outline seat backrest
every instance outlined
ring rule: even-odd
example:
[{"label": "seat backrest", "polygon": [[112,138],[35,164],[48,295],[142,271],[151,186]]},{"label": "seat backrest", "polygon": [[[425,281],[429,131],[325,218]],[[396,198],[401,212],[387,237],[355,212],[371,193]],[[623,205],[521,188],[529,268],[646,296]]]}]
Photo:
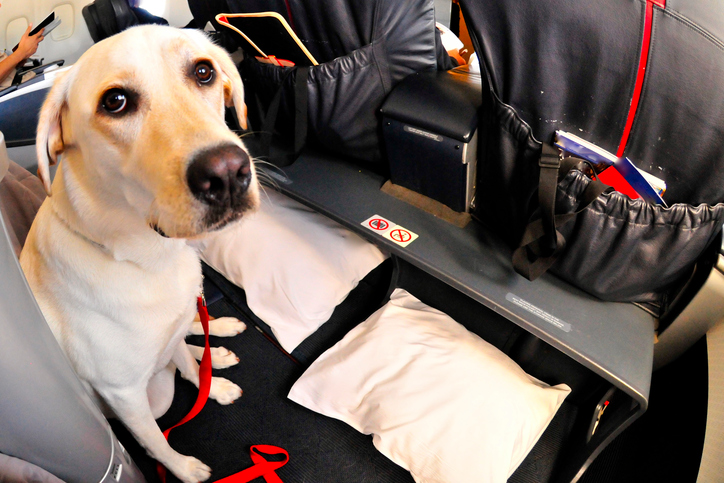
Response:
[{"label": "seat backrest", "polygon": [[111,36],[139,23],[138,19],[129,6],[127,0],[95,0],[94,2],[85,6],[82,11],[84,18],[94,42],[97,42]]},{"label": "seat backrest", "polygon": [[481,0],[461,2],[471,34],[479,43],[477,50],[495,96],[503,103],[513,108],[530,127],[537,141],[551,142],[555,129],[572,132],[618,156],[625,155],[642,168],[667,182],[666,201],[693,204],[724,202],[724,108],[724,18],[721,14],[721,3],[690,0],[648,1],[612,0],[554,0],[543,2],[528,0]]},{"label": "seat backrest", "polygon": [[[301,42],[320,64],[309,67],[307,82],[307,108],[299,108],[308,112],[308,139],[324,148],[366,162],[384,171],[385,167],[380,148],[382,142],[378,111],[389,92],[398,82],[413,73],[437,69],[434,0],[319,0],[315,1],[293,0],[227,0],[231,13],[252,13],[275,11],[284,18]],[[259,99],[259,110],[252,103],[250,116],[253,124],[260,124],[262,118],[270,119],[260,112],[268,109],[279,88],[283,85],[283,97],[276,129],[287,140],[297,123],[292,121],[293,105],[300,97],[295,96],[292,87],[297,79],[286,82],[288,72],[281,66],[255,61],[253,52],[239,65],[249,99]]]},{"label": "seat backrest", "polygon": [[227,0],[232,13],[275,11],[284,17],[304,45],[319,62],[326,62],[347,55],[369,44],[384,41],[391,54],[394,71],[396,63],[408,63],[410,58],[435,56],[435,19],[434,2],[423,0],[402,0],[397,2],[381,0],[317,0],[312,2],[299,0]]},{"label": "seat backrest", "polygon": [[215,32],[210,34],[214,42],[222,47],[231,53],[238,49],[239,45],[235,37],[227,28],[223,27],[217,22],[215,18],[217,14],[233,12],[228,5],[226,0],[188,0],[188,5],[193,17],[193,22],[188,26],[193,26],[201,30],[205,30],[206,25],[210,23]]},{"label": "seat backrest", "polygon": [[230,10],[226,0],[188,0],[188,4],[194,20],[196,27],[203,30],[208,22],[211,22],[212,26],[218,29],[219,25],[215,20],[215,15],[222,13],[229,13]]}]

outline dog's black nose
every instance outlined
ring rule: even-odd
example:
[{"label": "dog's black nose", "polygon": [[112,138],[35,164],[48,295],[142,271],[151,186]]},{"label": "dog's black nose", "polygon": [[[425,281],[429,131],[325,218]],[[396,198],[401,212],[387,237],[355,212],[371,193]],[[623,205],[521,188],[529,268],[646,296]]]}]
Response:
[{"label": "dog's black nose", "polygon": [[248,189],[251,179],[251,169],[249,155],[237,145],[229,144],[207,149],[197,154],[192,160],[187,169],[187,183],[194,196],[201,201],[210,205],[227,205],[233,198],[242,194]]}]

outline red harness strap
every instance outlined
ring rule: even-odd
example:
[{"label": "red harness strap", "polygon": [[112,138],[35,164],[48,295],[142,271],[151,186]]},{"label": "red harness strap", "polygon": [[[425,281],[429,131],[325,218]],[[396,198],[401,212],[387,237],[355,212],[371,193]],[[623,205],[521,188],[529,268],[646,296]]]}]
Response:
[{"label": "red harness strap", "polygon": [[[256,445],[251,447],[251,456],[254,466],[218,481],[228,483],[246,483],[261,476],[269,483],[283,483],[281,479],[276,475],[275,471],[286,464],[289,460],[288,452],[281,448],[269,445]],[[176,424],[162,433],[168,441],[170,431],[194,418],[204,406],[209,396],[212,375],[211,358],[209,340],[209,316],[204,297],[198,297],[197,302],[198,311],[204,332],[205,344],[199,371],[199,392],[195,404],[186,416]],[[286,457],[280,461],[267,461],[257,450],[270,455],[282,454]],[[162,482],[166,483],[166,469],[161,463],[157,463],[157,471]]]}]

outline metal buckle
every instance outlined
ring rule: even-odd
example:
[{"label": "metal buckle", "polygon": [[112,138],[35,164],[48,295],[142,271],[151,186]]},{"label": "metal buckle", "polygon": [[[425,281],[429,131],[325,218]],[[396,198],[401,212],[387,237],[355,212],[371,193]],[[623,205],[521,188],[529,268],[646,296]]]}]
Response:
[{"label": "metal buckle", "polygon": [[546,152],[545,146],[539,160],[539,166],[542,168],[560,168],[562,156],[562,152],[560,150],[556,149],[557,152],[555,154],[551,152]]}]

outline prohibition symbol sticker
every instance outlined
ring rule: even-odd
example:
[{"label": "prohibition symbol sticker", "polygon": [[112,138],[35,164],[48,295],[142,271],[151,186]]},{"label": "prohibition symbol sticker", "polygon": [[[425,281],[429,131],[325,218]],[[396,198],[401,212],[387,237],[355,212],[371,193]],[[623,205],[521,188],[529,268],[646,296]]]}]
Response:
[{"label": "prohibition symbol sticker", "polygon": [[379,215],[373,215],[373,216],[362,222],[362,226],[391,241],[402,247],[405,247],[415,240],[418,236],[418,235],[410,231]]},{"label": "prohibition symbol sticker", "polygon": [[368,223],[371,228],[375,230],[382,231],[386,230],[389,227],[389,223],[385,220],[380,218],[372,218]]},{"label": "prohibition symbol sticker", "polygon": [[376,214],[361,223],[362,225],[369,230],[379,235],[384,237],[387,231],[391,230],[392,228],[396,227],[396,224],[390,221],[379,215]]},{"label": "prohibition symbol sticker", "polygon": [[409,231],[399,228],[391,230],[389,234],[391,238],[395,241],[400,242],[406,242],[410,240],[412,236]]},{"label": "prohibition symbol sticker", "polygon": [[418,235],[398,225],[396,225],[390,230],[382,236],[394,242],[401,247],[405,247],[414,241],[418,236]]}]

